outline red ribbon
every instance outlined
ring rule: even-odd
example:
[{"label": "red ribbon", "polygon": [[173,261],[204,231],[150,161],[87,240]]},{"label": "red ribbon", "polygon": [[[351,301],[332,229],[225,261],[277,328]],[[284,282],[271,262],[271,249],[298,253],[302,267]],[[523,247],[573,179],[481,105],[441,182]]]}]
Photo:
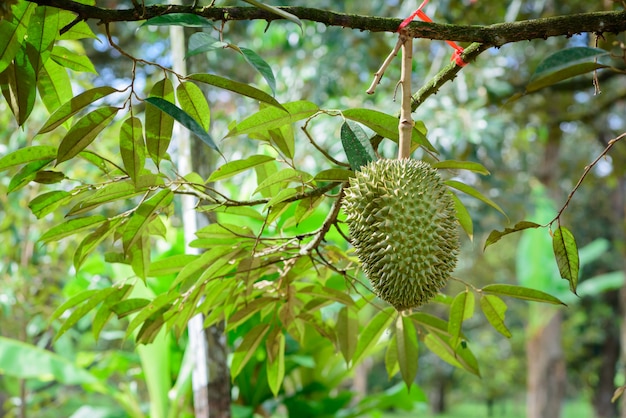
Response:
[{"label": "red ribbon", "polygon": [[[415,17],[417,17],[426,22],[433,23],[433,20],[428,17],[421,9],[427,4],[429,0],[423,0],[422,4],[407,18],[403,20],[399,26],[397,31],[400,31],[413,21]],[[464,49],[453,41],[446,40],[445,42],[452,47],[455,51],[450,59],[455,62],[455,64],[462,67],[468,64],[462,59],[461,54],[463,53]]]}]

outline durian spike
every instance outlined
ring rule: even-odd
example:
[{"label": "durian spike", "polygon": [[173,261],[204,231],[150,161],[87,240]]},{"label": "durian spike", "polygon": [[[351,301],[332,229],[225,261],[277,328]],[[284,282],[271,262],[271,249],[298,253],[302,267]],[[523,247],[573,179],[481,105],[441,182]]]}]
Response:
[{"label": "durian spike", "polygon": [[401,78],[400,83],[402,87],[402,97],[400,118],[398,127],[399,131],[399,142],[398,159],[410,158],[411,148],[411,139],[414,122],[411,113],[411,104],[412,98],[411,85],[413,45],[412,44],[412,37],[408,36],[403,30],[400,35],[400,39],[402,42],[402,55]]}]

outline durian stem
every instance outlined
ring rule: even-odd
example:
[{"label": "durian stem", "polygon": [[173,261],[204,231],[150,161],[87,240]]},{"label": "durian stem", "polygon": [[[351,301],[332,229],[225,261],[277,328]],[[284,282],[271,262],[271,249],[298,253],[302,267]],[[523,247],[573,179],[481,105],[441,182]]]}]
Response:
[{"label": "durian stem", "polygon": [[401,111],[399,123],[399,142],[398,159],[410,158],[411,148],[411,140],[414,123],[411,113],[411,105],[412,97],[411,86],[412,64],[412,37],[407,36],[401,32],[400,39],[402,42],[402,55],[401,78],[400,82],[402,86],[402,94]]}]

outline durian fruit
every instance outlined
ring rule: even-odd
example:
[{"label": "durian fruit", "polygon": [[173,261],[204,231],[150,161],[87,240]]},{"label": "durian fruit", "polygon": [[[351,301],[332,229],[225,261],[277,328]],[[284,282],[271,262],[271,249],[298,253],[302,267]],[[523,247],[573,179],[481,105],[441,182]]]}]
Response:
[{"label": "durian fruit", "polygon": [[432,299],[445,284],[456,265],[459,246],[459,236],[453,199],[440,177],[436,169],[426,162],[409,159],[380,159],[362,167],[350,181],[350,187],[346,188],[343,206],[353,245],[376,294],[399,311],[417,307]]}]

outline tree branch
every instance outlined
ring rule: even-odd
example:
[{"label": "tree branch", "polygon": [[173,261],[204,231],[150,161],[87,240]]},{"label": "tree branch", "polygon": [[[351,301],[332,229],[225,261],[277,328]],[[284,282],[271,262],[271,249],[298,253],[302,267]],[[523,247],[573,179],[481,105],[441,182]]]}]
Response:
[{"label": "tree branch", "polygon": [[[589,32],[597,33],[626,31],[626,11],[611,11],[586,13],[482,26],[456,25],[421,22],[413,22],[405,28],[409,37],[438,40],[451,40],[463,42],[476,42],[491,46],[500,46],[508,43],[534,39],[543,39],[555,36],[571,36],[577,33]],[[275,21],[283,18],[258,8],[252,7],[197,7],[174,5],[158,5],[129,9],[110,9],[81,4],[71,0],[31,0],[31,2],[74,12],[83,20],[92,19],[98,20],[102,23],[139,21],[167,14],[178,13],[192,13],[214,21],[258,20]],[[284,10],[303,20],[322,23],[326,25],[376,32],[396,32],[402,19],[347,14],[307,7],[280,7]]]}]

